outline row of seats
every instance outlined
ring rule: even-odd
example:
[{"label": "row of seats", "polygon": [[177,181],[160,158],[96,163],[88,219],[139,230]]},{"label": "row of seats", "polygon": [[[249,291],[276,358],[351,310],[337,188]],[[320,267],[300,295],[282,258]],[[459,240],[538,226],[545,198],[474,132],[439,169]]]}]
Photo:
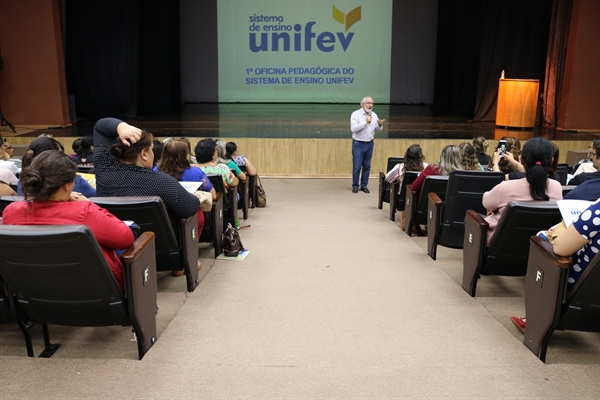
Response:
[{"label": "row of seats", "polygon": [[[487,233],[488,225],[483,216],[486,212],[482,204],[483,194],[505,179],[502,172],[452,171],[450,176],[428,176],[424,181],[420,196],[410,188],[418,173],[407,171],[400,188],[398,182],[389,186],[390,217],[399,209],[405,212],[406,221],[405,232],[410,236],[415,228],[420,231],[420,225],[427,225],[427,253],[435,261],[437,245],[463,249],[463,289],[474,298],[478,281],[482,275],[526,276],[526,305],[527,325],[524,344],[544,362],[546,354],[548,341],[555,329],[563,329],[600,332],[600,255],[595,257],[571,293],[566,292],[567,277],[571,262],[569,258],[556,256],[551,245],[535,235],[539,230],[545,230],[561,221],[562,217],[555,201],[514,201],[509,203],[498,224],[491,242],[487,246]],[[380,174],[380,208],[385,187]],[[573,188],[563,186],[563,195]],[[395,194],[399,192],[399,198],[394,200]]]},{"label": "row of seats", "polygon": [[[238,205],[238,188],[241,194],[243,218],[248,219],[248,208],[256,204],[256,193],[254,177],[236,187],[230,188],[226,195],[221,175],[208,175],[218,194],[211,211],[205,213],[205,226],[199,238],[196,215],[179,220],[178,229],[173,232],[163,200],[158,197],[97,197],[89,199],[123,220],[133,220],[140,228],[141,234],[130,248],[121,257],[124,266],[125,292],[119,288],[95,238],[89,229],[82,225],[34,226],[0,226],[0,322],[16,322],[24,334],[28,356],[34,357],[29,329],[36,323],[42,325],[45,347],[39,357],[49,357],[61,346],[51,343],[48,328],[50,324],[73,326],[107,326],[111,325],[132,326],[138,346],[138,354],[140,360],[157,339],[156,326],[157,271],[175,271],[184,270],[188,292],[193,292],[199,283],[198,270],[198,241],[213,243],[216,258],[222,251],[222,236],[226,222],[236,225]],[[24,200],[19,196],[5,196],[0,198],[0,212],[11,202]]]}]

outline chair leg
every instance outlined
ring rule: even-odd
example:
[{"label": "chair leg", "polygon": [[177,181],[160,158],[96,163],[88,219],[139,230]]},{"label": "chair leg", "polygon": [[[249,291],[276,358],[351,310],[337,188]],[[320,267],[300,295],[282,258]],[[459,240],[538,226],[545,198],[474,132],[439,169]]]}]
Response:
[{"label": "chair leg", "polygon": [[24,319],[24,312],[17,304],[15,300],[14,296],[8,287],[7,289],[9,305],[13,317],[20,329],[24,336],[26,344],[26,348],[28,357],[34,357],[34,355],[31,337],[29,330],[33,325],[33,322],[26,323]]},{"label": "chair leg", "polygon": [[50,342],[48,325],[46,324],[42,324],[45,347],[44,350],[40,353],[39,357],[42,358],[50,358],[58,349],[61,345],[59,344],[53,344]]}]

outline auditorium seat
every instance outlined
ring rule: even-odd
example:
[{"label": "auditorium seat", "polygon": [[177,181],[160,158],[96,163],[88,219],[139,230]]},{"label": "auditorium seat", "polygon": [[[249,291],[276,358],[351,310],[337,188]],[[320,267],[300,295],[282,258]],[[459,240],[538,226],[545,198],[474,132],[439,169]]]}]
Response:
[{"label": "auditorium seat", "polygon": [[199,283],[197,263],[198,263],[198,223],[196,215],[183,219],[178,220],[177,232],[173,231],[167,211],[161,198],[153,196],[127,196],[123,197],[91,197],[91,201],[104,208],[120,219],[133,221],[141,228],[141,232],[154,232],[156,236],[156,261],[157,271],[179,271],[184,270],[188,292],[193,292]]},{"label": "auditorium seat", "polygon": [[378,204],[378,209],[383,209],[383,202],[390,203],[390,192],[391,184],[384,179],[386,175],[397,163],[403,163],[404,157],[400,156],[394,157],[389,157],[387,161],[387,168],[386,172],[379,172],[379,181]]},{"label": "auditorium seat", "polygon": [[555,201],[510,201],[505,209],[499,221],[489,246],[486,245],[488,224],[480,214],[473,210],[468,210],[466,215],[463,251],[463,275],[462,288],[473,297],[475,296],[477,283],[481,275],[517,276],[525,276],[527,269],[527,263],[529,248],[529,238],[541,230],[547,229],[561,221],[561,214]]},{"label": "auditorium seat", "polygon": [[524,343],[541,361],[545,362],[548,343],[555,330],[569,330],[589,332],[600,332],[600,254],[594,257],[571,291],[567,292],[567,279],[572,263],[570,258],[558,256],[554,254],[552,245],[540,237],[535,236],[530,239],[531,244],[529,252],[525,289],[526,326],[524,339]]},{"label": "auditorium seat", "polygon": [[396,195],[390,195],[390,219],[395,222],[395,215],[397,211],[404,211],[406,202],[406,190],[407,186],[413,183],[421,172],[410,171],[406,171],[403,177],[402,182],[392,182],[390,189],[391,193],[393,193]]},{"label": "auditorium seat", "polygon": [[97,241],[89,228],[83,225],[63,225],[27,226],[5,225],[0,228],[0,273],[6,285],[12,315],[24,335],[28,357],[34,357],[31,337],[29,330],[34,323],[42,325],[44,340],[44,349],[39,357],[51,357],[61,345],[51,343],[48,324],[81,327],[118,326],[133,326],[140,361],[157,339],[156,324],[157,284],[154,243],[154,234],[150,232],[143,233],[121,256],[124,267],[124,293],[120,288]]},{"label": "auditorium seat", "polygon": [[462,248],[464,240],[464,231],[466,211],[470,209],[484,215],[486,211],[482,203],[482,195],[506,179],[502,172],[455,170],[450,173],[444,201],[435,193],[429,193],[428,206],[427,231],[428,239],[427,252],[432,259],[436,260],[436,250],[438,245],[453,248]]},{"label": "auditorium seat", "polygon": [[246,174],[246,181],[240,181],[238,185],[238,192],[240,195],[240,200],[238,203],[238,209],[242,210],[243,217],[244,221],[248,219],[249,200],[250,199],[251,185],[253,184],[255,185],[256,180],[251,178],[246,172],[246,166],[239,166],[240,170]]},{"label": "auditorium seat", "polygon": [[448,182],[448,176],[440,176],[434,175],[425,177],[420,193],[412,190],[412,185],[407,185],[406,193],[405,214],[406,221],[405,232],[410,236],[412,235],[413,225],[418,232],[420,237],[424,234],[419,226],[427,224],[428,200],[428,194],[433,192],[437,194],[440,199],[444,200]]},{"label": "auditorium seat", "polygon": [[210,180],[216,192],[223,194],[223,224],[225,227],[227,223],[231,223],[235,228],[237,225],[237,187],[229,187],[226,193],[224,184],[221,175],[213,174],[208,174],[207,176]]}]

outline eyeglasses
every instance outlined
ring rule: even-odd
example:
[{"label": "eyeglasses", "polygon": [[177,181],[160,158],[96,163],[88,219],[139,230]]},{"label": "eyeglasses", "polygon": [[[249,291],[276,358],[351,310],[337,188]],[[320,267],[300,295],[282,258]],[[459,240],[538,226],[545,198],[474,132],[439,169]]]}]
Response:
[{"label": "eyeglasses", "polygon": [[363,104],[375,104],[372,102],[366,102]]}]

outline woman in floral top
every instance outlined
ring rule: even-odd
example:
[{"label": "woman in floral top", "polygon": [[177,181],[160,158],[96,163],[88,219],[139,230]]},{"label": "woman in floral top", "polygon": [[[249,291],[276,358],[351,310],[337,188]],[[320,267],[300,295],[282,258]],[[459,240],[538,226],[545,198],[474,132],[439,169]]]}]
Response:
[{"label": "woman in floral top", "polygon": [[225,189],[237,186],[239,182],[231,170],[226,165],[217,163],[216,161],[218,157],[217,148],[215,141],[209,137],[198,142],[195,148],[195,152],[197,163],[194,165],[198,167],[206,174],[219,174],[223,179]]}]

